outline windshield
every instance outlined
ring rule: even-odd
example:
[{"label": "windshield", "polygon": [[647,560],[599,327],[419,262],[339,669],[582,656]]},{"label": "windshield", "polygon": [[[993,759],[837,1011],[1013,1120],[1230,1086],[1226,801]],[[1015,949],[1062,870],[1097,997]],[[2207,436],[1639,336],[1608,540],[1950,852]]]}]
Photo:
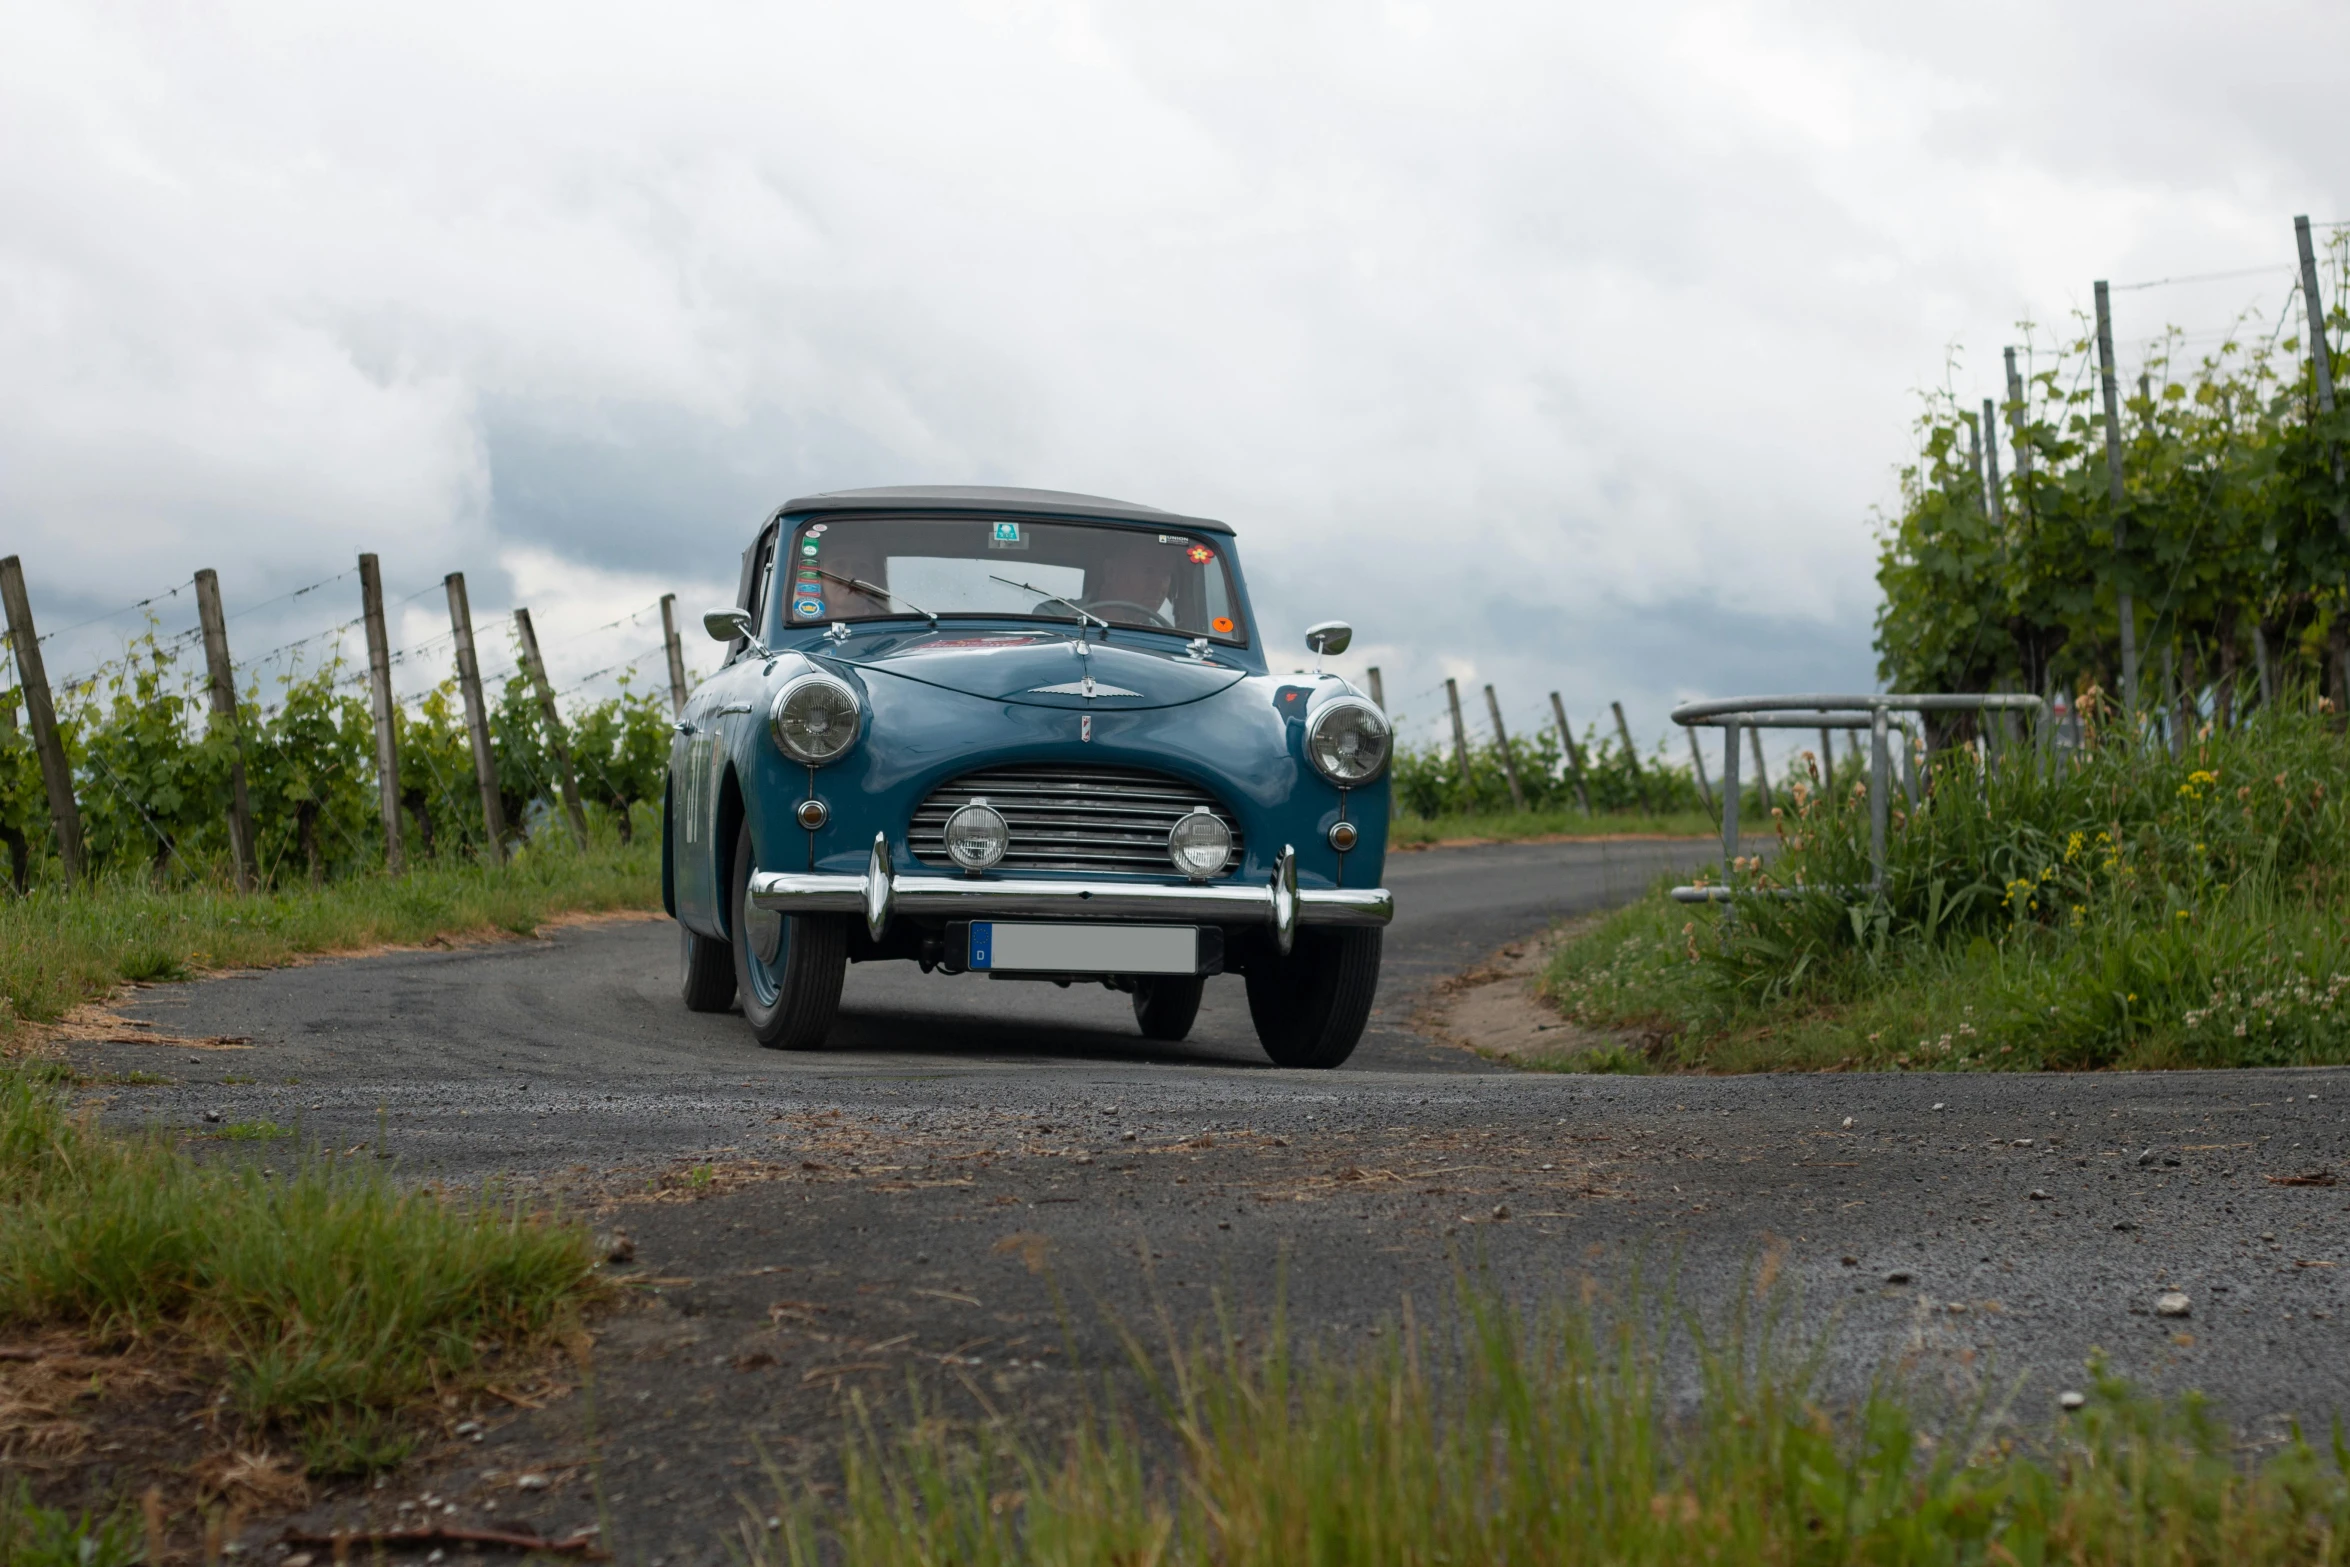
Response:
[{"label": "windshield", "polygon": [[913,518],[838,516],[800,525],[789,543],[790,594],[785,601],[785,624],[795,627],[889,616],[942,615],[1024,618],[1154,629],[1242,645],[1247,639],[1222,539],[1216,535],[1065,522],[983,517]]}]

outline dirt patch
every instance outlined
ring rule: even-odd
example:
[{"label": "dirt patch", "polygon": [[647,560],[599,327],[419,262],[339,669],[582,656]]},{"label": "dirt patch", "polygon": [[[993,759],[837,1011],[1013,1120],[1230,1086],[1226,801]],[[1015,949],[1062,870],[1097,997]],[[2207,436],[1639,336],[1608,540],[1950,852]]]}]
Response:
[{"label": "dirt patch", "polygon": [[1587,932],[1598,923],[1595,917],[1558,923],[1539,935],[1506,945],[1469,970],[1436,985],[1410,1022],[1414,1030],[1437,1042],[1507,1064],[1555,1066],[1561,1059],[1602,1047],[1639,1045],[1632,1037],[1584,1027],[1568,1019],[1538,993],[1542,969],[1558,946]]}]

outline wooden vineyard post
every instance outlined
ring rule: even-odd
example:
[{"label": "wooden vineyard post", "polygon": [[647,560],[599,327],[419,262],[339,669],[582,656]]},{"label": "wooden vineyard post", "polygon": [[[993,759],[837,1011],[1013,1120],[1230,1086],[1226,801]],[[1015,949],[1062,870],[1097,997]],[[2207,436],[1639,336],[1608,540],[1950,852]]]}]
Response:
[{"label": "wooden vineyard post", "polygon": [[1386,713],[1381,672],[1378,666],[1370,666],[1367,671],[1367,679],[1370,697],[1374,705],[1380,709],[1382,713]]},{"label": "wooden vineyard post", "polygon": [[680,636],[675,615],[676,595],[672,593],[660,596],[660,608],[669,681],[674,715],[682,715],[687,699],[687,683]]},{"label": "wooden vineyard post", "polygon": [[[2112,546],[2117,565],[2122,565],[2127,529],[2118,403],[2108,285],[2103,279],[2093,284],[2111,513]],[[2116,583],[2124,709],[2134,716],[2138,712],[2139,674],[2133,597],[2125,579]]]},{"label": "wooden vineyard post", "polygon": [[570,751],[556,703],[555,695],[545,669],[528,610],[520,607],[513,612],[521,643],[525,669],[534,684],[548,732],[549,744],[557,762],[560,788],[566,812],[582,850],[588,845],[588,831]]},{"label": "wooden vineyard post", "polygon": [[1459,699],[1456,680],[1449,676],[1445,682],[1457,768],[1464,787],[1469,784],[1469,763],[1464,724]]},{"label": "wooden vineyard post", "polygon": [[[2309,221],[2306,214],[2295,218],[2297,249],[2306,312],[2310,330],[2310,348],[2315,395],[2320,413],[2330,415],[2335,411],[2336,400],[2331,361],[2331,353]],[[2344,638],[2338,624],[2330,639],[2336,655],[2339,705],[2350,711],[2350,644]],[[2329,453],[2331,474],[2335,489],[2335,514],[2338,526],[2350,536],[2350,498],[2342,490],[2343,470],[2341,454],[2337,448]]]},{"label": "wooden vineyard post", "polygon": [[359,564],[379,781],[379,806],[384,828],[387,871],[398,875],[404,868],[397,747],[388,647],[378,557],[371,553],[361,553]]},{"label": "wooden vineyard post", "polygon": [[1776,808],[1768,776],[1767,765],[1758,725],[1750,723],[1746,727],[1754,764],[1759,800],[1766,815]]},{"label": "wooden vineyard post", "polygon": [[[1715,799],[1706,769],[1696,726],[1691,726],[1686,731],[1691,748],[1694,773],[1705,808],[1709,813],[1716,812]],[[1731,755],[1734,763],[1735,757],[1734,750]]]},{"label": "wooden vineyard post", "polygon": [[451,618],[457,671],[491,863],[503,863],[506,830],[495,755],[493,750],[470,615],[469,601],[463,574],[455,571],[444,579]]},{"label": "wooden vineyard post", "polygon": [[1645,779],[1627,721],[1620,701],[1611,701],[1610,705],[1621,744],[1623,748],[1634,786],[1636,800],[1644,810],[1650,806]]},{"label": "wooden vineyard post", "polygon": [[85,880],[86,864],[81,822],[73,790],[72,775],[56,720],[19,557],[12,555],[0,560],[0,603],[4,609],[20,684],[24,693],[27,720],[40,765],[65,878],[70,885]]},{"label": "wooden vineyard post", "polygon": [[1496,740],[1502,755],[1505,775],[1514,809],[1522,814],[1526,809],[1525,796],[1494,688],[1491,684],[1486,684],[1483,689]]},{"label": "wooden vineyard post", "polygon": [[1584,761],[1567,719],[1559,693],[1553,690],[1549,695],[1556,725],[1574,782],[1579,803],[1584,814],[1588,817],[1592,812]]},{"label": "wooden vineyard post", "polygon": [[1988,436],[1996,430],[1994,400],[1985,397],[1982,406],[1982,422],[1986,431],[1984,479],[1987,518],[1995,531],[2004,528],[2002,485],[1996,441]]},{"label": "wooden vineyard post", "polygon": [[257,856],[237,708],[233,664],[230,656],[216,572],[203,568],[195,573],[194,588],[208,672],[211,710],[215,724],[226,726],[231,743],[228,816],[235,886],[239,892],[251,892],[258,883]]}]

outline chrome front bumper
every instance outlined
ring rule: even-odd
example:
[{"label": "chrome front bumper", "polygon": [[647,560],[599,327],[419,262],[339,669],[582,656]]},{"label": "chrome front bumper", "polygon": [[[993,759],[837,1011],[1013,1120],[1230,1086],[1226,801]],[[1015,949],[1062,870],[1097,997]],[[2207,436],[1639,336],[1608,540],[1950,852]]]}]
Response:
[{"label": "chrome front bumper", "polygon": [[1262,884],[1167,884],[967,878],[935,875],[899,875],[892,870],[885,837],[877,834],[864,875],[754,871],[746,899],[756,909],[785,913],[862,913],[876,941],[896,914],[933,915],[961,919],[1022,918],[1161,919],[1223,924],[1264,923],[1272,928],[1281,952],[1289,951],[1297,924],[1383,926],[1393,918],[1393,897],[1386,889],[1298,889],[1294,848],[1285,846],[1272,875]]}]

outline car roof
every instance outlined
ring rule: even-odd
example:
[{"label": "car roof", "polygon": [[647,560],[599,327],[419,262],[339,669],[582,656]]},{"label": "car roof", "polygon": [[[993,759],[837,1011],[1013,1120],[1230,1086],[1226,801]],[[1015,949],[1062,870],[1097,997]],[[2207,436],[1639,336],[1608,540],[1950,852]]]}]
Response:
[{"label": "car roof", "polygon": [[1146,505],[1075,492],[1000,486],[894,486],[829,492],[791,499],[781,508],[781,514],[862,511],[972,512],[1074,517],[1156,527],[1179,526],[1231,534],[1233,528],[1220,521],[1177,514]]}]

